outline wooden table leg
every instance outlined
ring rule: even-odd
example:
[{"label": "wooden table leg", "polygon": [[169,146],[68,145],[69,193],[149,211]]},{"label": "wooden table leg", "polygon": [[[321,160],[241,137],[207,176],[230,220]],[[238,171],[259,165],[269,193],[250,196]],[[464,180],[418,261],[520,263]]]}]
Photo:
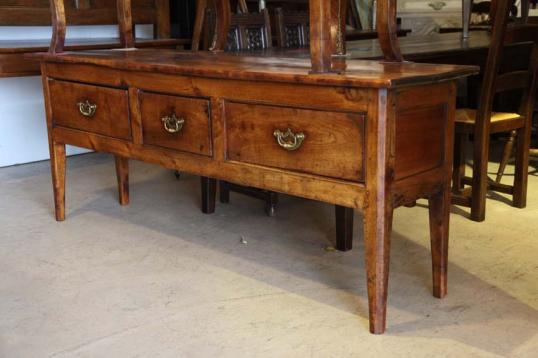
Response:
[{"label": "wooden table leg", "polygon": [[216,187],[217,183],[216,179],[209,178],[205,177],[201,177],[202,199],[202,213],[209,214],[214,213],[215,209],[216,193]]},{"label": "wooden table leg", "polygon": [[380,200],[371,200],[364,216],[365,247],[365,251],[369,308],[370,332],[374,334],[380,334],[384,333],[386,326],[386,316],[390,252],[390,238],[392,227],[392,222],[393,210],[389,198],[380,198]]},{"label": "wooden table leg", "polygon": [[450,188],[448,183],[441,191],[429,197],[429,212],[430,234],[432,262],[433,290],[433,295],[438,298],[443,298],[447,293],[447,276],[448,254],[449,229],[450,207],[451,202],[450,195]]},{"label": "wooden table leg", "polygon": [[118,185],[119,201],[120,205],[124,206],[129,204],[129,164],[128,159],[120,156],[115,156],[115,162],[117,179]]},{"label": "wooden table leg", "polygon": [[66,163],[66,153],[65,144],[63,144],[52,142],[50,146],[51,170],[53,187],[55,210],[55,217],[57,221],[65,221],[65,185]]}]

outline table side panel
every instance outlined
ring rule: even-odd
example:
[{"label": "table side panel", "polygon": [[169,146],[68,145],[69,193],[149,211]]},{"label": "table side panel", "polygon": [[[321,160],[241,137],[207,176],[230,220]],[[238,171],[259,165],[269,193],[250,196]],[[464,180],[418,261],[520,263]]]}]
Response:
[{"label": "table side panel", "polygon": [[452,157],[456,83],[453,81],[444,83],[420,87],[398,90],[396,94],[395,115],[395,158],[394,162],[395,192],[396,196],[405,197],[412,200],[430,194],[446,181],[446,175],[450,176],[452,161]]}]

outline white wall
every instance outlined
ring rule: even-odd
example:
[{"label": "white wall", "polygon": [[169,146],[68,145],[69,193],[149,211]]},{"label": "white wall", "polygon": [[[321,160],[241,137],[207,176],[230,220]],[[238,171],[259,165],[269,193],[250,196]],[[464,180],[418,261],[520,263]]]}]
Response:
[{"label": "white wall", "polygon": [[[48,144],[41,77],[22,77],[20,78],[0,78],[0,167],[49,159]],[[48,27],[0,27],[0,40],[15,39],[50,39],[52,30]],[[68,28],[68,38],[84,38],[117,37],[117,26],[74,26]],[[152,37],[152,26],[143,26],[137,29],[137,34],[141,37]],[[86,151],[79,148],[68,148],[68,154],[76,154]]]}]

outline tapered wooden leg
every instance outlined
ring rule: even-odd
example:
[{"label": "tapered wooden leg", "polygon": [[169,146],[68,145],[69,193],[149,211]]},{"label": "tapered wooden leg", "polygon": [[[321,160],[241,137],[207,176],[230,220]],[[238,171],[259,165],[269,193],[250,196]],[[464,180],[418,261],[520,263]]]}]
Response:
[{"label": "tapered wooden leg", "polygon": [[230,201],[230,191],[229,187],[228,182],[224,181],[219,181],[220,203],[229,203]]},{"label": "tapered wooden leg", "polygon": [[336,249],[340,251],[347,251],[352,249],[353,233],[353,227],[354,209],[341,206],[335,204],[336,226]]},{"label": "tapered wooden leg", "polygon": [[460,192],[463,188],[461,179],[465,174],[465,147],[466,143],[465,139],[468,134],[460,133],[456,133],[455,137],[454,156],[454,161],[452,177],[452,189],[454,193]]},{"label": "tapered wooden leg", "polygon": [[118,191],[119,201],[120,205],[124,206],[129,204],[129,164],[128,159],[120,156],[115,156],[115,163],[117,179],[118,187]]},{"label": "tapered wooden leg", "polygon": [[475,221],[480,222],[485,220],[487,185],[488,178],[487,174],[487,170],[489,155],[489,129],[485,129],[485,134],[475,133],[474,141],[475,140],[473,152],[473,171],[472,186],[471,213],[470,218]]},{"label": "tapered wooden leg", "polygon": [[429,216],[432,263],[433,287],[433,295],[438,298],[443,298],[447,293],[447,275],[448,253],[449,229],[450,207],[450,190],[448,186],[445,189],[429,197]]},{"label": "tapered wooden leg", "polygon": [[202,213],[209,214],[214,213],[215,209],[216,193],[216,186],[217,182],[216,179],[209,178],[205,177],[201,177],[202,199]]},{"label": "tapered wooden leg", "polygon": [[529,128],[522,128],[517,131],[516,138],[516,154],[515,169],[514,184],[513,207],[522,208],[526,207],[527,195],[528,172],[530,143],[530,122],[529,124]]},{"label": "tapered wooden leg", "polygon": [[65,221],[65,185],[66,163],[66,155],[65,144],[61,144],[52,142],[50,146],[51,170],[53,187],[55,211],[55,217],[57,221]]},{"label": "tapered wooden leg", "polygon": [[374,334],[380,334],[384,333],[386,326],[386,317],[388,286],[390,251],[390,238],[392,227],[392,222],[393,210],[390,204],[387,200],[381,200],[379,201],[371,201],[365,212],[364,219],[365,245],[365,251],[369,308],[370,332]]}]

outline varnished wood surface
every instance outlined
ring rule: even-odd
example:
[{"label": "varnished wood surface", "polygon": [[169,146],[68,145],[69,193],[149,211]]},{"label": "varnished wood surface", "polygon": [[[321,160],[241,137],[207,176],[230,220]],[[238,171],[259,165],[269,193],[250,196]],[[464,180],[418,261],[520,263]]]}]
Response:
[{"label": "varnished wood surface", "polygon": [[[460,33],[437,34],[409,36],[399,38],[400,48],[405,60],[412,60],[424,58],[433,58],[437,56],[443,56],[447,54],[454,55],[464,55],[470,51],[474,51],[488,49],[490,42],[490,34],[486,31],[477,31],[472,33],[468,39],[463,40]],[[351,58],[377,59],[384,57],[381,48],[377,40],[360,40],[348,42],[347,49]]]},{"label": "varnished wood surface", "polygon": [[[309,198],[360,210],[364,213],[365,244],[370,320],[370,332],[379,334],[385,331],[388,286],[390,242],[393,210],[403,204],[421,197],[429,197],[433,206],[430,212],[434,296],[441,297],[447,293],[446,267],[447,259],[449,188],[455,97],[455,79],[440,71],[446,66],[435,66],[437,73],[402,88],[379,88],[373,80],[373,85],[350,87],[347,74],[308,75],[310,61],[278,59],[206,53],[202,56],[170,51],[169,62],[148,58],[144,65],[154,69],[135,71],[137,60],[122,69],[120,65],[105,66],[96,59],[100,57],[124,55],[132,61],[148,51],[95,51],[90,55],[77,53],[44,56],[43,72],[46,97],[57,219],[62,220],[65,214],[64,143],[111,153],[121,158],[138,159],[170,168],[247,186]],[[210,103],[211,141],[213,152],[208,156],[145,142],[143,109],[138,100],[139,91],[162,93],[173,96],[208,98]],[[330,149],[331,137],[322,137],[328,123],[323,122],[324,116],[311,116],[312,111],[351,113],[350,120],[364,115],[366,126],[359,128],[359,135],[343,135],[332,142],[364,148],[335,160],[329,173],[290,166],[294,157],[305,153],[281,151],[277,164],[251,150],[243,150],[258,141],[272,140],[273,125],[258,132],[266,121],[279,126],[300,124],[306,136]],[[127,138],[114,137],[114,133],[98,131],[90,121],[77,122],[76,126],[56,126],[57,107],[70,109],[77,96],[64,94],[81,92],[75,88],[58,92],[50,84],[59,81],[94,83],[88,93],[112,90],[129,94],[129,112],[118,112],[116,120],[130,124],[132,136]],[[379,64],[375,62],[351,61],[351,69],[355,63],[380,69],[390,68],[405,76],[408,69],[433,67],[408,64]],[[235,116],[243,110],[232,107],[238,103],[251,103],[253,107],[286,108],[274,114],[254,111],[243,118]],[[204,181],[203,210],[212,212],[215,192],[214,181]],[[122,201],[126,202],[127,186],[126,163],[119,163],[118,172]],[[364,181],[356,182],[346,174],[360,159]],[[253,80],[230,77],[233,69],[251,73]],[[154,101],[159,115],[170,110],[168,101]],[[446,139],[431,151],[427,146],[431,135]],[[423,122],[431,114],[432,125],[426,129],[412,125],[415,120]],[[228,120],[236,118],[237,135],[230,137]],[[460,74],[476,72],[476,68],[450,66]],[[430,153],[425,164],[415,158],[415,152]],[[282,69],[301,74],[281,80]],[[335,131],[348,128],[347,119],[335,117],[342,122]],[[402,150],[402,143],[411,143],[416,150]],[[306,161],[316,162],[314,150],[312,155],[301,157]],[[184,73],[175,73],[178,62]],[[123,96],[113,100],[122,106]],[[288,112],[293,113],[301,120],[293,120]],[[231,156],[238,147],[242,151]],[[371,77],[377,74],[369,68]],[[192,59],[182,64],[184,58]],[[342,246],[350,247],[351,241]]]},{"label": "varnished wood surface", "polygon": [[[328,111],[317,111],[302,109],[230,102],[226,104],[225,121],[227,140],[227,158],[236,161],[269,166],[359,182],[363,180],[364,146],[364,138],[365,116],[359,113]],[[305,137],[298,149],[291,151],[281,148],[272,132],[276,129],[285,132],[289,129],[296,135],[302,133]],[[346,158],[355,158],[351,162]]]},{"label": "varnished wood surface", "polygon": [[363,87],[390,88],[408,85],[437,82],[461,77],[476,73],[478,68],[470,66],[439,65],[408,63],[386,63],[375,61],[348,61],[347,69],[344,74],[311,74],[310,60],[296,57],[297,51],[292,50],[287,58],[285,53],[281,53],[279,57],[262,56],[258,53],[252,56],[242,54],[163,50],[157,51],[140,49],[142,50],[114,50],[67,52],[58,55],[50,54],[38,54],[39,57],[49,62],[97,65],[125,70],[147,71],[173,74],[196,75],[215,78],[250,80],[262,80],[323,85],[345,85]]},{"label": "varnished wood surface", "polygon": [[[79,129],[116,138],[127,139],[131,139],[131,127],[129,119],[129,112],[127,91],[120,89],[115,89],[90,85],[54,80],[50,80],[49,85],[51,96],[56,99],[51,106],[52,114],[54,118],[53,126],[60,126],[68,128]],[[79,103],[86,102],[96,106],[95,113],[90,116],[84,116],[79,108]]]},{"label": "varnished wood surface", "polygon": [[[209,100],[204,98],[196,98],[175,96],[152,93],[139,90],[138,97],[142,121],[143,140],[145,144],[158,146],[186,152],[210,156],[211,154],[211,138],[210,134],[211,130]],[[164,127],[163,118],[172,116],[184,121],[183,125],[179,131],[175,133],[170,133]]]}]

